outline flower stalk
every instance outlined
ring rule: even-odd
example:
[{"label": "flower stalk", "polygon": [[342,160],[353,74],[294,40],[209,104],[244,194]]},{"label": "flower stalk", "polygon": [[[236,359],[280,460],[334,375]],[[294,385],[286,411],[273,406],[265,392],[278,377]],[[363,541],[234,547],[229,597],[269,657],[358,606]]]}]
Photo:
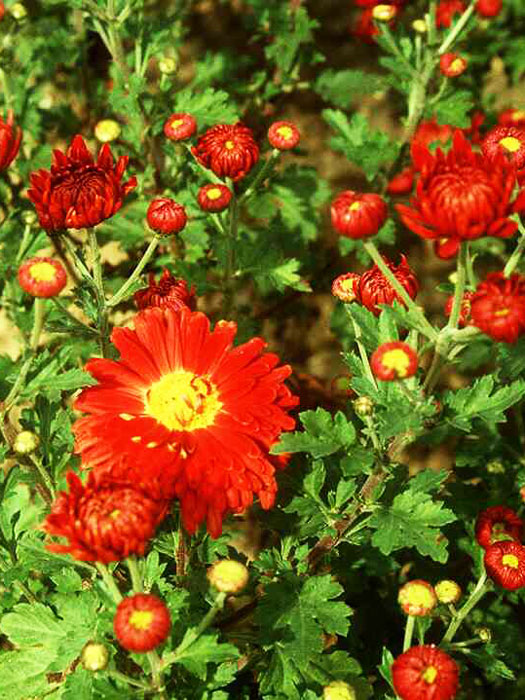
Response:
[{"label": "flower stalk", "polygon": [[453,618],[442,640],[442,643],[450,643],[461,625],[470,612],[490,588],[492,586],[491,582],[487,580],[487,574],[484,567],[483,571],[473,591],[465,603],[458,612],[456,617]]}]

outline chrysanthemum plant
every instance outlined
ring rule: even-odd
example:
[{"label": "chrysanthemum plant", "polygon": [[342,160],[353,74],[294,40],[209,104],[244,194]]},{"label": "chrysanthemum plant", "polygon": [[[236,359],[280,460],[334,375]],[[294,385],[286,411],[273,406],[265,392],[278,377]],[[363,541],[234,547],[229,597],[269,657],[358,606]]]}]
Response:
[{"label": "chrysanthemum plant", "polygon": [[[520,505],[525,498],[523,398],[525,394],[525,226],[525,103],[495,104],[481,86],[489,58],[501,53],[516,85],[524,69],[523,41],[515,29],[525,16],[519,0],[356,1],[345,19],[344,39],[379,63],[376,73],[336,62],[324,41],[341,37],[341,8],[322,0],[309,10],[301,0],[147,3],[130,0],[55,0],[38,5],[0,1],[0,267],[2,285],[0,340],[10,341],[0,359],[0,500],[0,700],[136,697],[174,699],[437,700],[523,697],[520,660],[525,650],[520,612],[525,586],[525,550]],[[332,341],[344,353],[322,377],[313,376],[312,340],[303,328],[314,298],[331,304]],[[397,119],[389,134],[370,125],[358,99],[380,93]],[[342,175],[331,193],[317,147],[338,161]],[[328,144],[314,144],[324,121],[333,132]]]}]

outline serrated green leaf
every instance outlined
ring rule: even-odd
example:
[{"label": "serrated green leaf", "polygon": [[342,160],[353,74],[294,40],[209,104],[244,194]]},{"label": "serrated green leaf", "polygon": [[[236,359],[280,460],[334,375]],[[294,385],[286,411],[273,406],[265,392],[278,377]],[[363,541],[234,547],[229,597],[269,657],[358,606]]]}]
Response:
[{"label": "serrated green leaf", "polygon": [[309,452],[315,459],[332,454],[342,448],[347,447],[355,442],[356,434],[354,427],[346,418],[342,412],[337,412],[333,418],[327,410],[319,408],[314,411],[307,411],[300,414],[299,418],[305,429],[305,432],[286,433],[282,435],[280,443],[272,448],[272,454],[280,454],[286,452]]},{"label": "serrated green leaf", "polygon": [[338,70],[329,69],[320,74],[314,84],[314,90],[320,94],[325,100],[340,108],[348,108],[356,99],[360,98],[364,95],[369,95],[386,88],[387,84],[383,77],[372,73],[366,73],[360,70],[347,69],[336,71]]},{"label": "serrated green leaf", "polygon": [[525,380],[519,379],[494,391],[494,380],[492,376],[487,375],[478,379],[470,386],[453,392],[449,391],[444,394],[444,404],[452,410],[453,416],[447,418],[451,425],[466,432],[471,429],[472,421],[477,418],[490,425],[507,421],[504,412],[513,405],[522,399],[525,394]]},{"label": "serrated green leaf", "polygon": [[468,114],[473,108],[475,103],[473,96],[469,91],[463,90],[455,90],[447,96],[439,101],[435,109],[435,113],[438,124],[444,124],[460,128],[466,128],[470,126],[471,121]]},{"label": "serrated green leaf", "polygon": [[207,674],[207,666],[211,663],[221,663],[225,661],[232,661],[238,658],[240,654],[238,650],[234,645],[227,643],[219,643],[217,633],[205,634],[195,639],[195,632],[195,628],[190,628],[186,633],[181,643],[184,644],[189,641],[194,639],[190,645],[177,656],[176,664],[180,664],[193,674],[204,680]]}]

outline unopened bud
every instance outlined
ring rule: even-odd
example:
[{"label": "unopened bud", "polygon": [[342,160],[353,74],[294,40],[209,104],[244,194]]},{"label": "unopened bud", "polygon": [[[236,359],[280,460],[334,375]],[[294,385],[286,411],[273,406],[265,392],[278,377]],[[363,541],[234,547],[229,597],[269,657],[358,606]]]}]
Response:
[{"label": "unopened bud", "polygon": [[36,212],[32,210],[26,210],[22,212],[21,217],[23,223],[28,226],[32,226],[35,225],[38,219]]},{"label": "unopened bud", "polygon": [[334,681],[323,688],[323,700],[356,700],[357,696],[353,687],[344,681]]},{"label": "unopened bud", "polygon": [[494,474],[501,474],[505,472],[505,468],[502,462],[498,460],[492,460],[487,463],[486,468],[489,473]]},{"label": "unopened bud", "polygon": [[476,633],[480,640],[484,643],[488,643],[491,641],[492,637],[492,633],[489,627],[481,627],[476,630]]},{"label": "unopened bud", "polygon": [[427,616],[437,604],[436,594],[431,584],[423,580],[413,580],[405,584],[399,589],[398,600],[403,610],[407,615],[416,616]]},{"label": "unopened bud", "polygon": [[233,560],[224,559],[215,563],[208,569],[207,575],[211,585],[215,587],[219,592],[231,594],[236,594],[243,590],[248,583],[249,575],[248,569],[240,562]]},{"label": "unopened bud", "polygon": [[34,433],[30,431],[22,431],[16,435],[13,445],[14,452],[20,455],[26,455],[35,451],[38,447],[40,441],[38,436]]},{"label": "unopened bud", "polygon": [[374,403],[370,397],[366,396],[362,396],[354,400],[352,404],[355,412],[358,416],[363,417],[368,416],[372,414],[374,409]]},{"label": "unopened bud", "polygon": [[16,3],[11,6],[10,11],[15,20],[19,21],[23,21],[27,16],[27,10],[22,3]]},{"label": "unopened bud", "polygon": [[100,143],[107,143],[116,140],[120,136],[121,130],[119,123],[111,119],[104,119],[97,123],[94,130],[95,136]]},{"label": "unopened bud", "polygon": [[179,63],[177,59],[172,57],[164,57],[159,60],[158,65],[160,73],[164,75],[172,75],[176,73],[179,67]]},{"label": "unopened bud", "polygon": [[463,594],[461,588],[454,580],[443,580],[438,582],[434,588],[438,601],[444,604],[454,604],[458,602]]},{"label": "unopened bud", "polygon": [[397,13],[397,9],[394,5],[386,4],[379,4],[374,7],[372,11],[372,15],[375,20],[381,22],[388,22],[395,18]]},{"label": "unopened bud", "polygon": [[415,19],[412,24],[412,28],[418,33],[422,34],[426,33],[428,29],[426,21],[423,19]]},{"label": "unopened bud", "polygon": [[92,642],[88,642],[84,647],[81,653],[81,661],[83,666],[86,670],[95,672],[96,671],[104,670],[107,666],[109,658],[108,649],[103,644]]}]

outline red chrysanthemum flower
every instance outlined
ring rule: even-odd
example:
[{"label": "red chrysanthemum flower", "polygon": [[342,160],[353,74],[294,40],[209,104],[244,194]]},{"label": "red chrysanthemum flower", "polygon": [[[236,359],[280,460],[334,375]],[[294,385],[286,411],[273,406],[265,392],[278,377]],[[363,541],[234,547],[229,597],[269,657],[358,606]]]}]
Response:
[{"label": "red chrysanthemum flower", "polygon": [[[357,301],[378,316],[381,312],[380,304],[392,305],[395,300],[405,306],[404,301],[400,298],[376,264],[372,268],[361,275],[357,289]],[[405,256],[401,254],[401,261],[398,266],[384,258],[385,262],[394,275],[412,299],[416,297],[419,287],[418,281],[408,263]]]},{"label": "red chrysanthemum flower", "polygon": [[127,156],[121,156],[115,165],[110,146],[106,143],[101,147],[96,164],[81,135],[76,135],[65,154],[58,149],[54,150],[52,164],[50,170],[38,170],[30,175],[31,187],[27,194],[35,206],[41,226],[49,232],[67,228],[79,229],[94,226],[115,214],[121,207],[125,198],[136,186],[137,182],[134,176],[124,183],[121,181],[129,160]]},{"label": "red chrysanthemum flower", "polygon": [[467,67],[467,61],[462,57],[454,53],[445,53],[440,58],[440,70],[443,75],[450,78],[457,77],[465,71]]},{"label": "red chrysanthemum flower", "polygon": [[4,170],[8,167],[18,154],[22,137],[22,132],[21,127],[15,126],[13,110],[7,111],[7,118],[6,122],[0,115],[0,171]]},{"label": "red chrysanthemum flower", "polygon": [[519,170],[525,166],[525,129],[520,127],[499,125],[490,130],[482,141],[481,145],[482,151],[487,158],[493,158],[500,154],[504,155]]},{"label": "red chrysanthemum flower", "polygon": [[523,531],[523,522],[513,510],[505,506],[500,505],[487,508],[479,514],[476,523],[475,534],[477,542],[483,547],[486,548],[498,541],[507,540],[515,540],[520,541]]},{"label": "red chrysanthemum flower", "polygon": [[141,653],[151,651],[167,639],[171,626],[170,612],[164,602],[155,595],[138,593],[124,598],[118,605],[113,623],[115,635],[121,646],[129,651]]},{"label": "red chrysanthemum flower", "polygon": [[0,0],[0,21],[2,21],[5,15],[5,6],[3,0]]},{"label": "red chrysanthemum flower", "polygon": [[147,220],[149,227],[158,234],[168,236],[179,232],[186,226],[187,220],[187,215],[184,207],[173,200],[169,198],[159,198],[152,201],[149,206],[147,212]]},{"label": "red chrysanthemum flower", "polygon": [[461,0],[440,0],[436,12],[436,26],[439,28],[448,28],[457,17],[465,11],[466,7],[465,3]]},{"label": "red chrysanthemum flower", "polygon": [[484,236],[511,237],[517,229],[517,224],[508,217],[525,207],[525,194],[521,194],[512,202],[511,198],[516,181],[515,168],[501,155],[491,159],[472,151],[472,146],[460,131],[455,132],[452,149],[446,155],[439,148],[434,155],[427,149],[420,149],[418,155],[421,171],[416,188],[416,194],[411,200],[411,206],[397,204],[396,208],[405,226],[423,238],[435,240],[435,251],[438,256],[446,259],[456,255],[462,241],[476,239]]},{"label": "red chrysanthemum flower", "polygon": [[478,145],[481,143],[482,139],[481,131],[480,127],[484,124],[486,117],[484,113],[480,110],[474,110],[471,115],[471,123],[469,127],[462,129],[463,134],[473,143]]},{"label": "red chrysanthemum flower", "polygon": [[496,272],[488,275],[484,281],[480,283],[471,298],[471,313],[472,325],[478,327],[481,331],[495,340],[510,343],[514,343],[525,331],[525,277],[517,273],[513,274],[510,278],[506,278],[502,272]]},{"label": "red chrysanthemum flower", "polygon": [[367,8],[359,12],[356,17],[355,20],[350,29],[350,33],[357,38],[365,42],[370,44],[374,43],[374,37],[380,35],[380,31],[374,21],[372,13],[373,12],[372,8]]},{"label": "red chrysanthemum flower", "polygon": [[491,18],[497,16],[500,12],[502,8],[502,0],[478,0],[476,6],[476,12],[482,17],[487,18]]},{"label": "red chrysanthemum flower", "polygon": [[525,548],[521,543],[514,541],[509,540],[494,543],[488,546],[485,551],[484,562],[487,574],[496,584],[507,590],[513,591],[525,586]]},{"label": "red chrysanthemum flower", "polygon": [[414,180],[414,169],[410,166],[405,168],[400,172],[393,176],[389,182],[387,188],[387,192],[392,195],[404,195],[409,193],[412,191]]},{"label": "red chrysanthemum flower", "polygon": [[20,267],[18,271],[18,281],[23,290],[35,297],[48,298],[58,295],[66,285],[67,281],[67,277],[66,272],[62,264],[58,261],[48,257],[35,257],[25,261]]},{"label": "red chrysanthemum flower", "polygon": [[[460,312],[458,322],[459,327],[463,327],[470,324],[471,302],[474,292],[470,291],[466,291],[463,296],[460,308]],[[450,295],[445,303],[444,312],[447,317],[449,317],[452,311],[454,295]]]},{"label": "red chrysanthemum flower", "polygon": [[339,234],[354,239],[358,239],[370,237],[376,234],[385,222],[388,215],[388,211],[386,203],[379,195],[371,193],[362,194],[350,190],[346,190],[338,195],[331,204],[331,215],[332,225]]},{"label": "red chrysanthemum flower", "polygon": [[209,129],[199,138],[196,146],[192,148],[192,153],[203,166],[210,169],[219,177],[224,178],[229,177],[235,182],[246,176],[259,160],[259,149],[254,139],[252,130],[238,122],[234,125],[219,124]]},{"label": "red chrysanthemum flower", "polygon": [[385,342],[377,348],[372,355],[370,361],[370,366],[374,375],[379,379],[383,381],[392,381],[400,379],[405,379],[415,375],[417,371],[418,361],[418,357],[416,351],[406,343],[399,341]]},{"label": "red chrysanthemum flower", "polygon": [[121,560],[132,554],[143,555],[149,541],[153,536],[156,528],[168,510],[167,502],[154,501],[130,486],[120,486],[112,484],[97,483],[93,474],[89,474],[87,484],[83,485],[80,479],[73,471],[67,473],[69,492],[60,492],[42,526],[46,533],[69,539],[69,544],[47,544],[47,550],[57,553],[70,553],[76,560],[106,563]]},{"label": "red chrysanthemum flower", "polygon": [[200,312],[152,308],[139,313],[134,320],[135,329],[115,328],[111,338],[120,352],[121,360],[93,359],[85,367],[100,383],[83,391],[75,402],[75,408],[90,414],[76,422],[73,428],[84,464],[95,469],[96,473],[121,481],[127,480],[157,497],[180,499],[183,522],[191,534],[205,518],[210,533],[216,538],[221,532],[223,518],[227,512],[242,512],[257,495],[264,509],[272,507],[277,489],[274,475],[275,465],[267,453],[284,430],[292,430],[296,422],[287,414],[298,402],[283,382],[291,373],[290,366],[278,366],[277,355],[262,352],[266,344],[258,337],[233,349],[236,324],[222,321],[211,332],[208,318]]},{"label": "red chrysanthemum flower", "polygon": [[351,303],[357,299],[360,275],[356,273],[347,273],[337,277],[333,282],[331,290],[333,295],[345,303]]},{"label": "red chrysanthemum flower", "polygon": [[178,310],[182,308],[187,308],[194,310],[196,305],[195,294],[195,289],[193,285],[189,289],[186,280],[173,277],[167,268],[164,268],[158,283],[155,279],[154,273],[149,273],[149,287],[137,291],[134,295],[134,299],[135,303],[140,310],[150,307],[171,308]]},{"label": "red chrysanthemum flower", "polygon": [[271,125],[268,131],[268,139],[271,146],[279,150],[287,150],[295,148],[300,140],[300,132],[294,123],[287,121],[277,121]]},{"label": "red chrysanthemum flower", "polygon": [[422,121],[419,125],[415,132],[411,142],[410,154],[413,161],[413,169],[417,171],[421,170],[422,163],[419,162],[419,154],[426,149],[430,150],[436,143],[441,144],[447,144],[453,138],[454,129],[449,125],[439,125],[435,116],[431,119]]},{"label": "red chrysanthemum flower", "polygon": [[453,659],[434,645],[414,646],[396,658],[392,666],[392,680],[395,691],[402,700],[452,700],[457,694],[459,683],[459,669]]},{"label": "red chrysanthemum flower", "polygon": [[199,207],[205,211],[216,213],[225,210],[229,205],[232,197],[232,193],[226,185],[210,183],[200,188],[197,197]]},{"label": "red chrysanthemum flower", "polygon": [[501,112],[498,116],[498,123],[504,126],[513,126],[519,128],[525,128],[525,110],[521,109],[510,108]]},{"label": "red chrysanthemum flower", "polygon": [[403,585],[400,589],[398,595],[398,601],[405,614],[413,616],[428,616],[438,603],[436,594],[432,585],[426,581],[422,580],[412,580]]},{"label": "red chrysanthemum flower", "polygon": [[166,121],[163,128],[165,136],[172,141],[179,141],[188,139],[197,131],[197,124],[195,119],[190,113],[173,113]]}]

